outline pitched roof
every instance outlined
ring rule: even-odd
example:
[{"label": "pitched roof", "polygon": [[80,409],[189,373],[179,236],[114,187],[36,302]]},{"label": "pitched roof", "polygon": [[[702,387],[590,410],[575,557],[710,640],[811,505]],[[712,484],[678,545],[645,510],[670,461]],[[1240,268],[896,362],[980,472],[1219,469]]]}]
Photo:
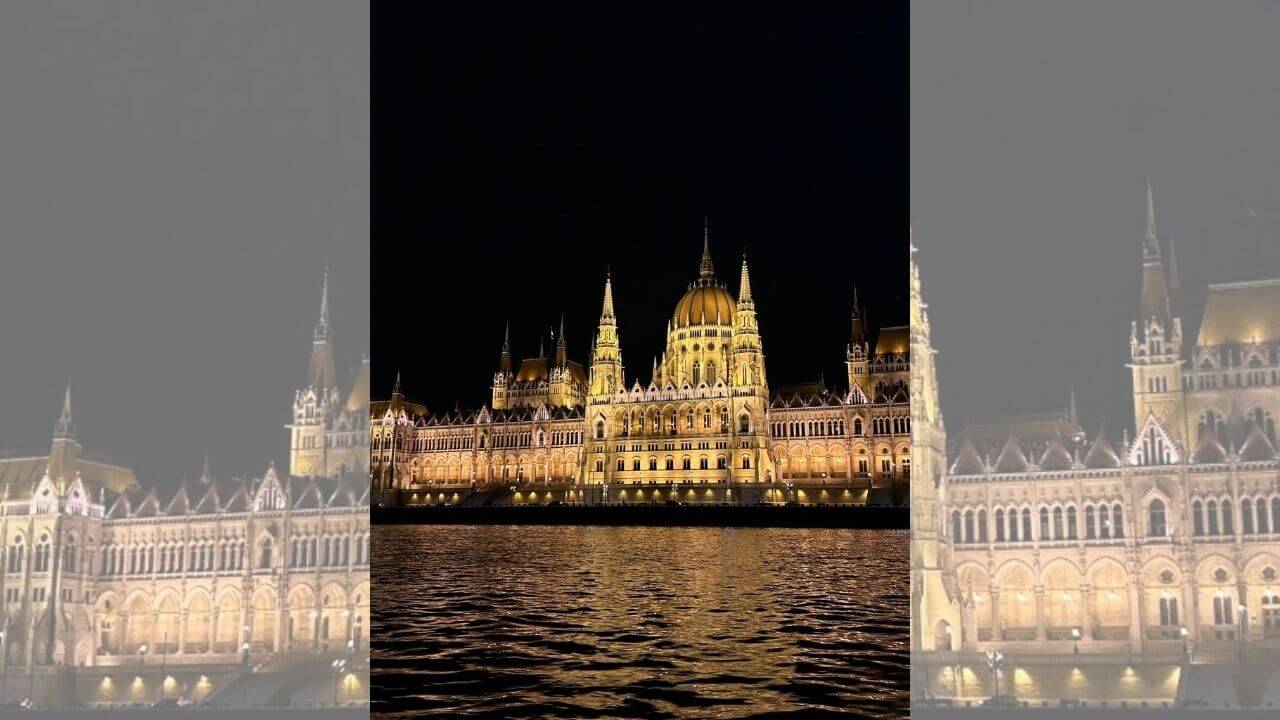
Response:
[{"label": "pitched roof", "polygon": [[1262,281],[1218,284],[1210,285],[1208,296],[1197,342],[1200,346],[1280,342],[1280,278]]}]

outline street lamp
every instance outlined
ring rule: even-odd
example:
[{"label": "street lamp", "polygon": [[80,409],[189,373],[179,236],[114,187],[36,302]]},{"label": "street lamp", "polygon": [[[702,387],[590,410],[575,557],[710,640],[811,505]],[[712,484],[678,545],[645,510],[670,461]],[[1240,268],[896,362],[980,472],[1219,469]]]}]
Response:
[{"label": "street lamp", "polygon": [[333,660],[331,664],[334,671],[334,686],[333,705],[336,707],[339,701],[339,685],[341,676],[346,664],[346,660],[341,658]]},{"label": "street lamp", "polygon": [[1079,654],[1079,641],[1082,633],[1078,627],[1072,627],[1071,633],[1073,640],[1073,654]]},{"label": "street lamp", "polygon": [[991,650],[986,652],[986,658],[989,666],[993,674],[994,690],[993,699],[997,704],[1000,698],[999,683],[999,675],[1000,665],[1003,659],[1003,654],[998,651]]},{"label": "street lamp", "polygon": [[313,650],[319,650],[319,627],[317,621],[319,615],[319,611],[315,609],[311,609],[308,613],[308,616],[312,622]]},{"label": "street lamp", "polygon": [[139,667],[142,668],[144,661],[144,657],[147,652],[148,648],[147,644],[141,644],[138,649],[137,652],[139,660]]},{"label": "street lamp", "polygon": [[1187,627],[1183,626],[1179,628],[1179,633],[1182,643],[1182,654],[1184,659],[1188,658],[1188,641],[1189,631]]}]

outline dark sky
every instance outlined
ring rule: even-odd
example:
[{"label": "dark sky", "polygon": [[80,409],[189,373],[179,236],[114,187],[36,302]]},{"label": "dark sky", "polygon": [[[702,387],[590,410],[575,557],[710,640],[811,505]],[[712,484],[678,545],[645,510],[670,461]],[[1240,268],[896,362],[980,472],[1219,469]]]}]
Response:
[{"label": "dark sky", "polygon": [[369,286],[368,247],[368,10],[352,2],[75,2],[7,3],[0,7],[0,89],[5,109],[0,124],[0,326],[4,408],[0,409],[0,450],[47,453],[66,382],[71,382],[79,438],[89,452],[105,452],[137,471],[143,484],[171,488],[198,475],[206,450],[219,477],[261,475],[270,460],[287,469],[288,431],[294,388],[304,380],[324,261],[331,265],[332,324],[344,372],[368,349]]},{"label": "dark sky", "polygon": [[1061,409],[1074,385],[1082,419],[1091,434],[1105,417],[1114,439],[1133,423],[1128,362],[1129,324],[1137,315],[1146,176],[1152,177],[1161,242],[1174,233],[1187,297],[1182,313],[1187,343],[1194,342],[1208,283],[1280,276],[1280,76],[1280,5],[1273,3],[1084,2],[1080,3],[924,0],[912,5],[911,145],[913,222],[938,355],[942,404],[952,434],[968,420],[1007,413]]},{"label": "dark sky", "polygon": [[841,384],[854,282],[875,325],[905,324],[908,181],[907,3],[880,3],[829,13],[717,11],[600,10],[558,14],[543,5],[509,7],[501,12],[462,10],[463,2],[407,6],[378,5],[373,12],[373,135],[374,395],[385,398],[398,368],[403,369],[405,392],[437,411],[487,402],[507,319],[517,355],[536,356],[539,337],[565,313],[571,357],[585,363],[599,312],[605,269],[611,267],[627,378],[647,378],[676,302],[697,272],[704,213],[708,215],[718,275],[736,295],[741,252],[748,251],[771,384],[825,378]]}]

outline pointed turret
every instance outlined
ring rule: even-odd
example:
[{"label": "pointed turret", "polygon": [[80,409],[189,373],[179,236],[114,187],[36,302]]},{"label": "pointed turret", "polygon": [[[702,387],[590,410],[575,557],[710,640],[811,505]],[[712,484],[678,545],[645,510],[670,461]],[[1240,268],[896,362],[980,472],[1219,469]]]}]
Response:
[{"label": "pointed turret", "polygon": [[851,320],[851,343],[856,346],[860,346],[864,345],[868,342],[866,328],[862,310],[860,306],[856,284],[853,291],[853,306]]},{"label": "pointed turret", "polygon": [[709,219],[704,215],[704,246],[699,268],[699,272],[700,278],[709,279],[714,277],[714,267],[711,256],[709,245]]},{"label": "pointed turret", "polygon": [[555,363],[556,367],[565,367],[567,364],[567,347],[565,337],[565,322],[563,312],[560,321],[559,335],[556,344],[556,350]]},{"label": "pointed turret", "polygon": [[320,314],[313,336],[313,346],[307,373],[307,385],[314,388],[325,389],[335,386],[336,371],[329,322],[328,287],[328,269],[326,265],[323,272]]},{"label": "pointed turret", "polygon": [[1142,245],[1143,281],[1141,308],[1143,325],[1153,317],[1159,320],[1165,332],[1169,332],[1170,326],[1169,320],[1171,316],[1164,270],[1157,233],[1152,189],[1148,178],[1147,186],[1145,227]]},{"label": "pointed turret", "polygon": [[200,485],[207,486],[212,483],[213,477],[211,471],[209,455],[207,451],[205,452],[202,470],[199,479]]},{"label": "pointed turret", "polygon": [[513,370],[509,332],[509,320],[506,324],[504,332],[504,338],[500,362],[500,372],[510,376]]},{"label": "pointed turret", "polygon": [[611,280],[611,274],[607,273],[600,319],[601,324],[604,324],[606,320],[612,321],[615,319]]},{"label": "pointed turret", "polygon": [[66,438],[70,438],[74,437],[74,425],[72,416],[71,393],[70,384],[68,383],[65,388],[64,399],[60,415],[55,425],[55,437]]},{"label": "pointed turret", "polygon": [[1068,413],[1068,419],[1072,425],[1079,426],[1078,418],[1076,398],[1074,387],[1071,387],[1069,394],[1069,399],[1067,411]]},{"label": "pointed turret", "polygon": [[740,281],[738,303],[739,307],[746,305],[753,307],[754,303],[751,290],[748,263],[745,252],[743,256],[740,277]]}]

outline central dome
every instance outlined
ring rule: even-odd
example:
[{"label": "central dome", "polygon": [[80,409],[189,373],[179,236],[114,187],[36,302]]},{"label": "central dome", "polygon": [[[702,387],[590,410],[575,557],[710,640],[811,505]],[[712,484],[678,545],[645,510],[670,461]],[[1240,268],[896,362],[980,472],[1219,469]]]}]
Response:
[{"label": "central dome", "polygon": [[736,302],[722,286],[709,282],[699,281],[684,294],[676,306],[673,318],[675,327],[685,327],[704,324],[730,325],[736,308]]}]

